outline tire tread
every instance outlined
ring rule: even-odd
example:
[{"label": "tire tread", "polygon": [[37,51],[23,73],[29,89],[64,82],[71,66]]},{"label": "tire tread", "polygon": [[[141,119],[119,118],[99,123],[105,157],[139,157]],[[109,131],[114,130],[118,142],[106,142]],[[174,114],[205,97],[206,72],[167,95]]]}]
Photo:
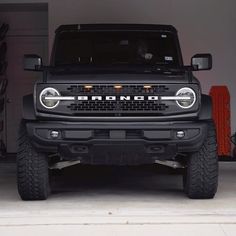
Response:
[{"label": "tire tread", "polygon": [[48,198],[49,192],[49,186],[48,163],[47,156],[41,153],[38,153],[32,145],[26,131],[25,123],[22,121],[20,125],[19,135],[18,140],[17,163],[17,183],[19,195],[21,196],[22,200],[44,200]]},{"label": "tire tread", "polygon": [[209,199],[214,198],[218,185],[218,162],[217,147],[215,126],[213,122],[209,122],[207,136],[201,148],[198,152],[193,153],[190,157],[188,161],[187,168],[185,176],[185,191],[188,197],[192,199]]}]

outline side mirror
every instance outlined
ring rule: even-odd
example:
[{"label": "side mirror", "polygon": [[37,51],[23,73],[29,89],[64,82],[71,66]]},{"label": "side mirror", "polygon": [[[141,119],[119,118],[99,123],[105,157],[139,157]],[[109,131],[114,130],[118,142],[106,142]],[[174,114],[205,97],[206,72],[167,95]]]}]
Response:
[{"label": "side mirror", "polygon": [[24,70],[33,71],[39,71],[43,65],[42,60],[42,58],[37,55],[31,54],[28,54],[24,55]]},{"label": "side mirror", "polygon": [[211,70],[212,68],[212,55],[210,54],[197,54],[193,56],[191,60],[191,65],[194,71],[207,70]]}]

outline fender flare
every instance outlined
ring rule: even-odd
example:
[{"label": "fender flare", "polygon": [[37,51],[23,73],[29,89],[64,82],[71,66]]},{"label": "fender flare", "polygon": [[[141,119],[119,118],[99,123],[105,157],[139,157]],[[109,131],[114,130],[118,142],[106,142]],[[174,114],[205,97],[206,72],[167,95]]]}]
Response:
[{"label": "fender flare", "polygon": [[201,99],[201,107],[199,115],[199,120],[211,120],[212,118],[212,100],[210,96],[208,95],[202,94]]},{"label": "fender flare", "polygon": [[23,97],[23,119],[26,120],[36,120],[35,112],[34,107],[34,103],[33,94],[30,94]]}]

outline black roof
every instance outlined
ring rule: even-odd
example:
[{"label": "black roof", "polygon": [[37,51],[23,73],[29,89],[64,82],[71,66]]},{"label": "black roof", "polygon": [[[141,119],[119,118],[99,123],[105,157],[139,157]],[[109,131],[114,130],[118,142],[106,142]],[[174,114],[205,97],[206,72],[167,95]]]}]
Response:
[{"label": "black roof", "polygon": [[57,28],[55,32],[58,33],[69,31],[154,31],[169,32],[176,33],[177,31],[174,26],[168,25],[147,24],[73,24],[71,25],[62,25]]}]

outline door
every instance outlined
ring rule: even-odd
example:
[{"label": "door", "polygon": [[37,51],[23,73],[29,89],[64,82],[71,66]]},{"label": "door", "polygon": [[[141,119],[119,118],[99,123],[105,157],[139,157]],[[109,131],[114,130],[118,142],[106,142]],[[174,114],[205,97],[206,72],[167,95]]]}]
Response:
[{"label": "door", "polygon": [[17,139],[19,126],[22,116],[22,100],[23,96],[29,94],[33,92],[33,87],[36,80],[42,77],[42,72],[31,72],[23,70],[23,58],[24,54],[38,54],[43,58],[43,62],[47,65],[48,47],[48,36],[12,36],[7,39],[8,49],[7,57],[8,63],[7,76],[9,83],[8,82],[7,95],[6,113],[5,124],[5,132],[6,140],[5,140],[8,153],[15,153],[17,150]]}]

